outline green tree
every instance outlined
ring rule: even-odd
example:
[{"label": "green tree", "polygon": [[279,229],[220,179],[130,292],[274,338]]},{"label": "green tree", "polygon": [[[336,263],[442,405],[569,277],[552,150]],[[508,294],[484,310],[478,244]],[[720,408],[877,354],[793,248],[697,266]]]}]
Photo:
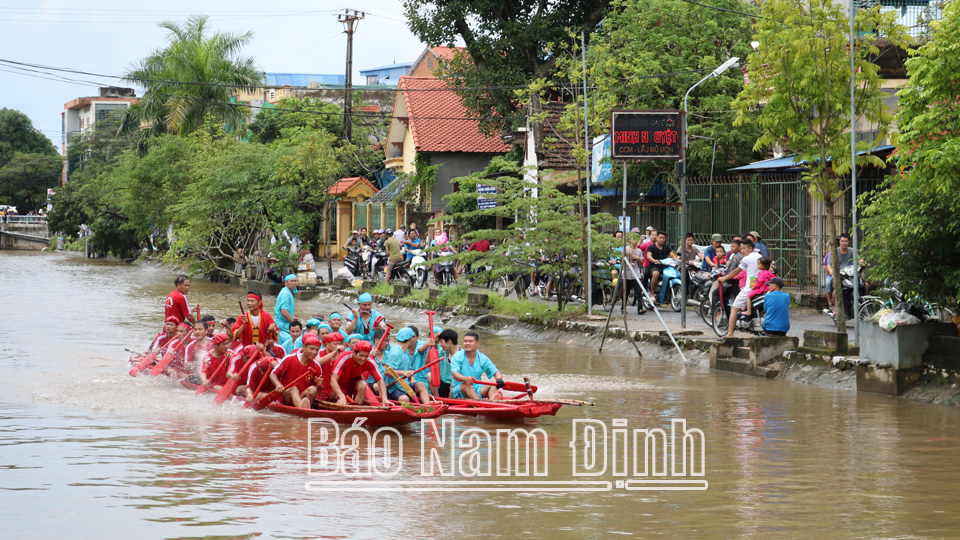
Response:
[{"label": "green tree", "polygon": [[898,280],[900,289],[906,293],[932,299],[947,296],[955,305],[960,294],[960,111],[957,104],[956,74],[960,67],[960,5],[952,2],[945,7],[942,20],[931,23],[929,39],[913,52],[906,64],[910,80],[898,94],[900,107],[896,121],[900,132],[896,140],[901,174],[892,177],[892,187],[873,196],[865,195],[861,200],[868,204],[862,226],[865,232],[863,247],[870,262],[872,278]]},{"label": "green tree", "polygon": [[[840,275],[834,204],[843,201],[844,185],[851,170],[850,123],[850,79],[849,20],[842,6],[829,0],[770,0],[762,5],[763,19],[757,22],[755,40],[760,43],[759,49],[748,57],[748,80],[734,105],[739,112],[735,125],[756,122],[763,131],[754,148],[761,151],[778,144],[797,155],[797,161],[806,161],[804,177],[813,196],[823,201],[826,212],[834,275]],[[862,36],[854,50],[856,68],[855,115],[875,125],[878,132],[876,140],[857,143],[858,150],[869,150],[889,135],[892,116],[882,100],[888,95],[881,89],[882,79],[875,61],[880,53],[877,43],[877,35],[900,47],[905,44],[905,28],[896,23],[896,12],[881,12],[879,6],[858,11],[854,29]],[[857,165],[884,166],[881,159],[866,153],[857,158]],[[837,309],[837,329],[845,332],[843,309]]]},{"label": "green tree", "polygon": [[[404,0],[409,29],[422,41],[432,44],[453,44],[461,39],[467,49],[448,62],[442,62],[450,84],[460,90],[459,94],[469,116],[478,119],[483,133],[493,135],[513,126],[519,105],[510,90],[477,91],[471,88],[525,85],[539,78],[547,78],[555,68],[556,56],[549,51],[549,44],[564,41],[568,29],[591,29],[599,23],[609,8],[611,0],[564,0],[553,2],[541,0]],[[539,104],[539,95],[533,98]]]},{"label": "green tree", "polygon": [[332,134],[337,137],[342,137],[343,129],[343,113],[341,108],[335,105],[307,97],[303,99],[292,97],[283,99],[273,108],[262,108],[255,118],[247,127],[253,141],[268,144],[285,137],[284,130],[288,130],[286,137],[294,135],[300,130],[321,130]]},{"label": "green tree", "polygon": [[126,72],[124,80],[143,86],[146,90],[140,102],[125,111],[122,128],[126,132],[137,133],[143,150],[142,142],[145,138],[168,132],[182,136],[191,133],[203,125],[209,115],[218,121],[235,129],[245,125],[249,110],[245,105],[231,102],[235,91],[253,91],[263,83],[263,77],[252,58],[239,56],[241,51],[253,38],[252,32],[238,33],[218,31],[209,36],[207,15],[194,15],[183,24],[172,21],[164,21],[158,25],[170,32],[167,47],[157,49]]},{"label": "green tree", "polygon": [[21,112],[13,109],[1,108],[0,113],[0,167],[4,166],[13,158],[16,153],[33,154],[39,154],[53,156],[58,154],[57,150],[51,142],[44,134],[34,127],[29,117]]},{"label": "green tree", "polygon": [[47,189],[54,188],[59,184],[63,167],[63,161],[59,156],[33,153],[16,153],[6,165],[0,168],[0,201],[17,207],[19,212],[24,214],[28,211],[36,210],[46,205]]},{"label": "green tree", "polygon": [[[752,20],[742,15],[671,0],[615,0],[610,11],[590,37],[587,53],[587,78],[593,88],[589,92],[591,134],[608,133],[611,109],[682,109],[685,92],[709,72],[731,57],[747,58],[752,34]],[[758,127],[747,125],[734,129],[735,111],[731,111],[731,103],[743,87],[743,75],[738,69],[730,69],[700,85],[689,95],[689,135],[708,137],[717,140],[717,163],[720,170],[745,164],[761,157],[752,147],[760,134]],[[577,54],[558,55],[558,81],[568,86],[579,103],[579,111],[569,111],[567,116],[574,133],[583,134],[581,93],[583,74],[579,51],[579,35],[572,35],[567,49]],[[713,155],[713,140],[695,139],[690,142],[687,171],[692,175],[709,176]],[[649,178],[661,170],[674,168],[672,163],[652,161],[634,163],[631,178]],[[757,8],[742,0],[716,0],[708,3],[714,7],[749,13]]]},{"label": "green tree", "polygon": [[[355,149],[351,144],[339,145],[335,136],[325,131],[303,131],[277,147],[278,156],[272,174],[272,178],[282,191],[284,198],[294,207],[304,212],[316,215],[319,221],[326,221],[337,198],[328,191],[343,175]],[[328,281],[333,282],[332,262],[332,250],[327,250]],[[326,223],[326,227],[336,227],[335,223]]]},{"label": "green tree", "polygon": [[[492,196],[497,202],[496,208],[485,210],[476,209],[448,215],[442,218],[463,221],[480,217],[501,217],[507,220],[517,219],[504,230],[484,229],[466,233],[463,239],[472,240],[485,239],[498,246],[487,253],[468,251],[457,255],[458,261],[491,267],[477,276],[481,280],[518,272],[529,272],[532,261],[540,261],[539,271],[552,275],[554,283],[567,285],[567,289],[558,289],[558,310],[563,310],[569,288],[579,280],[574,271],[582,267],[586,240],[582,233],[580,220],[572,219],[579,204],[578,197],[561,193],[553,181],[541,179],[537,186],[537,197],[532,196],[531,181],[524,176],[524,169],[503,158],[494,158],[490,165],[498,169],[499,175],[478,173],[456,179],[458,183],[473,186],[446,197],[452,201],[469,198],[477,201],[476,185],[481,184],[497,188],[497,194]],[[614,217],[605,213],[598,213],[593,216],[592,224],[594,228],[593,260],[609,259],[613,256],[612,236],[598,233],[603,227],[618,223]]]}]

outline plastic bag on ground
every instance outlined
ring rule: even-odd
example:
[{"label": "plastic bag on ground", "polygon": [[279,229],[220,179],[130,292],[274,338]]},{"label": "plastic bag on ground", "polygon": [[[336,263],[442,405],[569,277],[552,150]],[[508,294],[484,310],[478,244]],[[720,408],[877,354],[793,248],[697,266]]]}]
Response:
[{"label": "plastic bag on ground", "polygon": [[337,273],[338,277],[342,277],[352,281],[357,278],[350,272],[348,268],[342,266]]}]

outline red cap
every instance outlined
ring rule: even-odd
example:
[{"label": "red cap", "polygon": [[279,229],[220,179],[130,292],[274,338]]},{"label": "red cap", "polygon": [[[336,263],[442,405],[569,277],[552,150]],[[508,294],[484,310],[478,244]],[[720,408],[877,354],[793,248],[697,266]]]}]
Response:
[{"label": "red cap", "polygon": [[227,334],[224,333],[213,335],[212,342],[214,345],[218,345],[229,340],[230,338]]},{"label": "red cap", "polygon": [[252,356],[258,352],[257,346],[253,345],[248,345],[244,347],[242,351],[244,356],[248,358],[252,357]]},{"label": "red cap", "polygon": [[266,358],[258,361],[257,364],[258,367],[261,372],[264,372],[270,369],[271,369],[271,360]]},{"label": "red cap", "polygon": [[354,351],[359,352],[372,352],[372,346],[369,342],[365,341],[360,341],[353,347]]},{"label": "red cap", "polygon": [[166,317],[165,322],[165,323],[170,322],[175,323],[175,324],[179,323],[178,319],[174,316],[173,316]]},{"label": "red cap", "polygon": [[319,337],[311,333],[306,333],[303,335],[302,342],[303,346],[313,345],[314,346],[320,347],[321,343]]},{"label": "red cap", "polygon": [[338,332],[334,332],[326,335],[323,339],[323,343],[326,344],[334,342],[344,342],[344,336]]}]

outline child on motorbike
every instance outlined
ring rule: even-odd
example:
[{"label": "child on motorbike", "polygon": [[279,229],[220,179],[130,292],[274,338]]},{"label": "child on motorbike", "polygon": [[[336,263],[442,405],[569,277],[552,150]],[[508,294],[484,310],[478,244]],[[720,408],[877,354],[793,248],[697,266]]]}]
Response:
[{"label": "child on motorbike", "polygon": [[776,276],[770,271],[771,261],[768,257],[762,257],[756,262],[759,272],[748,294],[748,301],[745,309],[743,313],[744,318],[748,319],[752,317],[752,303],[755,298],[769,291],[769,282]]}]

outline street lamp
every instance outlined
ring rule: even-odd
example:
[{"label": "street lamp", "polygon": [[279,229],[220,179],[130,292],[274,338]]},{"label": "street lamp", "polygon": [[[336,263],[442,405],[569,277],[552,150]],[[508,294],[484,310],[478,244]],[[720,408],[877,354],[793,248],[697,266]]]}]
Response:
[{"label": "street lamp", "polygon": [[686,152],[689,142],[687,135],[687,120],[688,98],[691,91],[709,79],[717,77],[739,61],[739,57],[731,57],[695,84],[689,88],[684,97],[683,120],[683,134],[684,156],[681,180],[681,196],[680,237],[682,295],[681,302],[681,327],[686,329],[686,299],[688,284],[688,278],[686,250],[684,248],[687,224],[686,187]]}]

